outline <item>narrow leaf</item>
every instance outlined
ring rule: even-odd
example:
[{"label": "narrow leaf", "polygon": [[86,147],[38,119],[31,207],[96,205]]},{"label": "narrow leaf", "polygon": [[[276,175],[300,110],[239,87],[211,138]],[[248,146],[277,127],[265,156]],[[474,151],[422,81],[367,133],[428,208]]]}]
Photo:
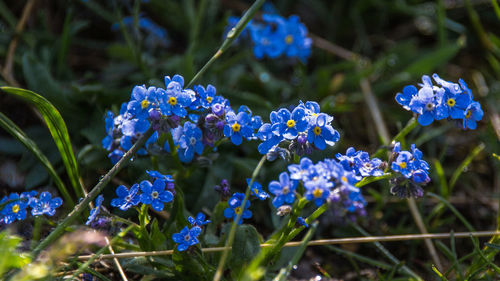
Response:
[{"label": "narrow leaf", "polygon": [[75,193],[79,197],[84,197],[83,188],[80,183],[77,163],[74,155],[66,125],[59,112],[47,99],[31,91],[13,87],[0,87],[1,92],[11,94],[23,100],[36,107],[43,117],[49,130],[60,153]]},{"label": "narrow leaf", "polygon": [[9,133],[26,147],[41,163],[45,168],[54,181],[55,185],[58,187],[59,191],[64,198],[66,202],[74,206],[74,203],[71,197],[64,184],[58,175],[48,159],[38,147],[35,142],[28,137],[15,123],[2,113],[0,111],[0,126],[2,127]]}]

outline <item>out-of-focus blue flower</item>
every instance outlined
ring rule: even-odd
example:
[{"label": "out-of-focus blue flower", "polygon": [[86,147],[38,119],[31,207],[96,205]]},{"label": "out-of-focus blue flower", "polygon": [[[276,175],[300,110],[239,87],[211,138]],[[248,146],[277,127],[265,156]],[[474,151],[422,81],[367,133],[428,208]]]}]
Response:
[{"label": "out-of-focus blue flower", "polygon": [[[255,196],[260,200],[264,200],[268,198],[270,196],[262,189],[262,185],[256,181],[255,180],[252,184],[251,188],[250,186],[251,194]],[[247,185],[250,185],[251,180],[252,179],[248,178],[246,179]]]},{"label": "out-of-focus blue flower", "polygon": [[297,219],[297,223],[299,226],[303,226],[307,228],[310,226],[308,225],[303,217],[298,217]]},{"label": "out-of-focus blue flower", "polygon": [[100,209],[104,200],[104,198],[102,194],[98,196],[95,202],[95,207],[91,210],[88,218],[85,224],[88,226],[89,225],[95,220],[100,212]]},{"label": "out-of-focus blue flower", "polygon": [[150,172],[149,170],[145,172],[149,175],[149,176],[155,180],[158,179],[162,180],[166,182],[174,182],[174,180],[171,175],[165,175],[157,171],[151,170]]},{"label": "out-of-focus blue flower", "polygon": [[190,216],[188,218],[188,222],[193,226],[200,226],[200,227],[207,224],[211,222],[210,220],[205,220],[205,214],[204,214],[201,212],[199,212],[196,216],[196,218],[194,218]]},{"label": "out-of-focus blue flower", "polygon": [[186,226],[178,233],[173,234],[172,238],[174,242],[180,244],[176,247],[178,251],[184,251],[188,249],[189,247],[199,243],[199,240],[196,238],[200,235],[201,231],[201,227],[195,226],[190,229]]},{"label": "out-of-focus blue flower", "polygon": [[306,181],[309,177],[309,176],[312,171],[311,169],[314,165],[312,161],[308,158],[304,157],[300,160],[299,164],[293,164],[288,166],[288,169],[290,173],[290,178],[294,180],[299,180]]},{"label": "out-of-focus blue flower", "polygon": [[285,204],[292,204],[295,199],[295,191],[298,185],[298,181],[289,179],[290,177],[287,172],[282,172],[279,176],[279,181],[270,181],[268,188],[269,190],[275,197],[272,202],[273,206],[277,208]]},{"label": "out-of-focus blue flower", "polygon": [[126,187],[122,185],[118,186],[118,187],[115,192],[118,197],[111,200],[111,206],[120,208],[120,210],[124,211],[128,209],[133,206],[137,205],[140,201],[140,197],[138,193],[139,189],[139,184],[135,184],[130,187],[130,190],[126,188]]},{"label": "out-of-focus blue flower", "polygon": [[250,205],[250,201],[248,199],[244,207],[242,205],[245,195],[246,194],[240,193],[234,193],[232,197],[228,200],[229,207],[224,210],[224,216],[229,219],[233,219],[234,220],[239,215],[237,214],[242,214],[239,221],[238,220],[238,224],[242,223],[243,219],[247,219],[252,217],[252,213],[249,209]]},{"label": "out-of-focus blue flower", "polygon": [[6,204],[0,212],[3,217],[3,221],[5,224],[9,224],[17,220],[25,220],[27,213],[26,209],[28,206],[28,198],[20,198],[19,194],[15,193],[11,193],[8,197],[4,197],[0,202],[0,204],[5,202],[12,201],[10,203]]},{"label": "out-of-focus blue flower", "polygon": [[158,211],[162,211],[165,203],[170,203],[173,199],[173,194],[169,190],[165,190],[165,185],[166,185],[165,181],[157,179],[151,185],[151,182],[146,180],[141,182],[140,186],[142,193],[140,196],[140,201],[144,204],[151,205],[154,210]]},{"label": "out-of-focus blue flower", "polygon": [[307,29],[305,25],[301,23],[299,17],[295,15],[291,15],[285,22],[285,31],[284,42],[286,46],[285,53],[287,57],[296,57],[305,62],[311,53],[312,39],[307,37]]}]

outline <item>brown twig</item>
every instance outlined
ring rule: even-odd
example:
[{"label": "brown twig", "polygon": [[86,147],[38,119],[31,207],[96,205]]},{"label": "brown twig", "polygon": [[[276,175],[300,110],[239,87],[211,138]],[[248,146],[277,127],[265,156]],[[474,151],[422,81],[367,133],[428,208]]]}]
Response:
[{"label": "brown twig", "polygon": [[36,0],[28,0],[23,10],[22,15],[16,26],[15,33],[9,45],[6,57],[5,64],[1,72],[2,75],[6,82],[15,87],[19,87],[20,85],[16,80],[13,75],[13,66],[15,51],[17,47],[19,38],[24,28],[33,8],[34,4]]},{"label": "brown twig", "polygon": [[[427,234],[411,234],[401,235],[379,236],[357,237],[311,240],[307,245],[312,246],[331,245],[338,244],[354,244],[361,243],[384,242],[403,241],[429,239],[446,239],[451,237],[451,233],[429,233]],[[104,254],[97,257],[97,260],[101,259],[130,258],[148,256],[173,255],[174,250],[165,250],[163,251],[137,252],[130,252],[114,254]],[[476,232],[457,232],[453,234],[454,238],[486,237],[500,234],[500,231],[478,231]],[[225,250],[225,247],[214,247],[210,248],[202,248],[201,251],[205,253],[212,252],[219,252]],[[301,245],[302,241],[284,243],[284,247],[296,247]],[[82,255],[75,258],[78,260],[86,260],[94,256],[92,255]],[[261,248],[275,246],[272,244],[260,244]]]},{"label": "brown twig", "polygon": [[[119,272],[122,279],[122,280],[127,281],[129,281],[128,280],[117,258],[115,257],[113,260]],[[110,253],[114,255],[115,253],[108,238],[106,236],[105,238],[106,243],[108,246],[108,250],[109,248]]]}]

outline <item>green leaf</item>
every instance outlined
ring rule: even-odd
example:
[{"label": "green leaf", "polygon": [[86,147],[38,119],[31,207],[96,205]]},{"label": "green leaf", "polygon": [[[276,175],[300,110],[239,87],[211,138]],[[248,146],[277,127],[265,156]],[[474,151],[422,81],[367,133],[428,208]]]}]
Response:
[{"label": "green leaf", "polygon": [[260,251],[260,242],[259,235],[256,229],[251,225],[239,225],[236,230],[234,241],[232,246],[233,250],[230,260],[230,264],[229,268],[235,271],[239,271],[242,267],[253,259]]},{"label": "green leaf", "polygon": [[0,90],[5,93],[11,94],[23,100],[36,107],[43,117],[50,132],[59,151],[75,193],[77,197],[84,197],[83,188],[80,183],[78,168],[71,144],[68,132],[66,125],[59,112],[47,99],[31,91],[13,87],[0,87]]},{"label": "green leaf", "polygon": [[52,178],[57,187],[67,203],[73,205],[74,207],[74,203],[71,197],[64,184],[58,175],[48,159],[38,147],[34,141],[27,137],[25,133],[13,122],[6,116],[0,112],[0,126],[2,127],[9,133],[26,147],[41,163],[45,168],[49,174]]},{"label": "green leaf", "polygon": [[4,232],[0,232],[0,256],[3,258],[0,258],[0,277],[9,270],[15,268],[21,268],[29,263],[30,259],[28,255],[24,255],[17,252],[17,249],[23,238],[11,235],[6,231],[2,231]]}]

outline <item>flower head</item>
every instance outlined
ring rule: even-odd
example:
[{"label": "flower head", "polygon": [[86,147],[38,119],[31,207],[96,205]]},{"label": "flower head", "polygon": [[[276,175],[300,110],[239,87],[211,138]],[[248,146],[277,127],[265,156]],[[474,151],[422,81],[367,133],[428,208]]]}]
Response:
[{"label": "flower head", "polygon": [[273,206],[277,208],[285,204],[292,204],[295,199],[295,191],[299,182],[295,180],[291,180],[289,174],[286,172],[282,172],[279,176],[279,181],[271,181],[269,184],[269,190],[275,197],[272,202]]},{"label": "flower head", "polygon": [[95,208],[93,208],[90,212],[89,216],[86,223],[84,224],[89,225],[97,218],[97,217],[100,212],[100,209],[104,200],[104,198],[102,194],[98,196],[95,203]]},{"label": "flower head", "polygon": [[236,219],[239,214],[241,214],[240,221],[239,219],[238,224],[242,223],[243,219],[247,219],[252,217],[252,212],[249,210],[250,204],[249,200],[247,200],[245,206],[242,206],[244,198],[245,198],[245,194],[241,193],[234,193],[232,197],[228,200],[229,207],[224,210],[224,216],[229,219]]},{"label": "flower head", "polygon": [[158,211],[162,211],[164,207],[164,203],[170,203],[173,199],[173,194],[169,190],[165,190],[166,183],[162,180],[158,179],[153,182],[153,184],[149,181],[145,180],[140,183],[140,188],[143,193],[140,195],[140,199],[141,203],[146,204],[150,204],[154,210]]},{"label": "flower head", "polygon": [[200,212],[196,215],[196,218],[194,218],[190,216],[188,218],[188,222],[193,226],[200,226],[200,227],[207,224],[211,222],[210,220],[205,220],[205,214],[204,214]]},{"label": "flower head", "polygon": [[46,214],[52,217],[55,213],[55,209],[61,206],[63,202],[63,200],[59,197],[52,198],[52,195],[48,192],[42,192],[39,197],[39,199],[35,198],[33,198],[29,205],[32,209],[31,212],[33,216],[37,216],[39,215]]},{"label": "flower head", "polygon": [[186,226],[178,233],[173,234],[172,238],[174,242],[178,243],[177,250],[180,251],[184,251],[188,249],[189,247],[199,243],[199,240],[196,238],[200,235],[201,231],[201,227],[195,226],[190,229]]},{"label": "flower head", "polygon": [[140,201],[140,197],[138,193],[139,189],[139,184],[135,184],[130,187],[130,190],[126,188],[126,187],[122,185],[118,186],[115,192],[118,197],[111,200],[111,206],[120,208],[120,210],[124,211],[128,209],[133,206],[137,205]]},{"label": "flower head", "polygon": [[[252,184],[252,186],[250,186],[251,194],[257,197],[258,199],[263,200],[267,199],[270,196],[262,189],[262,185],[256,181],[255,180]],[[251,180],[252,179],[248,178],[246,179],[247,185],[250,185]]]}]

